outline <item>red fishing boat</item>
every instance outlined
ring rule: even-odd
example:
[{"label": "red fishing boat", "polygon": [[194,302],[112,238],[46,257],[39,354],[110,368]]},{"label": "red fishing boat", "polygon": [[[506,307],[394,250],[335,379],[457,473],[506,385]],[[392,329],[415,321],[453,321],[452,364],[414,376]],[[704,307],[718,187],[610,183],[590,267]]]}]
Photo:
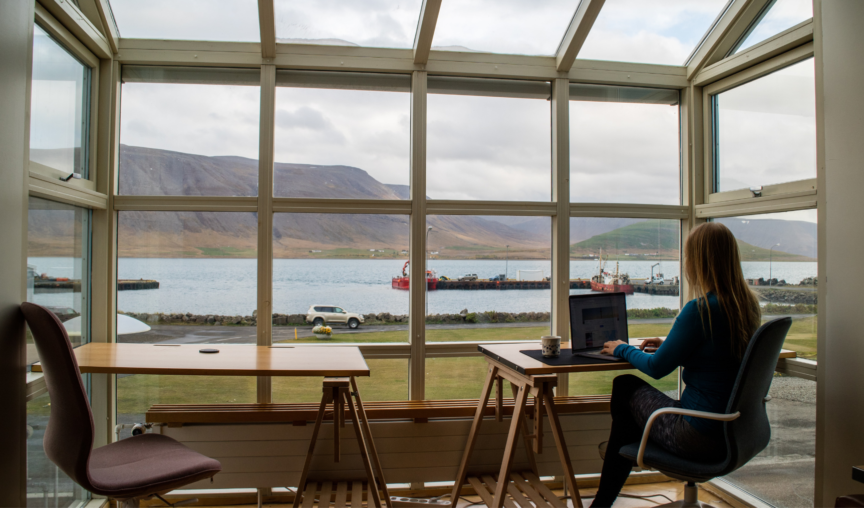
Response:
[{"label": "red fishing boat", "polygon": [[[393,277],[391,283],[393,289],[398,289],[409,290],[409,283],[410,279],[408,275],[408,271],[409,261],[406,261],[403,267],[401,276]],[[436,290],[438,279],[437,274],[434,270],[427,270],[426,274],[427,290]]]},{"label": "red fishing boat", "polygon": [[605,262],[602,257],[602,250],[601,255],[598,261],[598,274],[592,277],[591,284],[592,291],[603,292],[622,292],[628,294],[634,294],[634,288],[630,281],[629,275],[625,273],[620,273],[618,263],[616,260],[616,267],[614,273],[605,271]]}]

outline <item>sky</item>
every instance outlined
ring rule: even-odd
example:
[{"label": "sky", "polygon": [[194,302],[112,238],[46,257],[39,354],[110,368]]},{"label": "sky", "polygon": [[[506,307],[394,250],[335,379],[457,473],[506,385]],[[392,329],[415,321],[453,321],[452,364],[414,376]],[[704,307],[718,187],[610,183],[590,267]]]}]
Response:
[{"label": "sky", "polygon": [[[551,197],[551,104],[548,100],[429,94],[427,121],[427,194],[433,199],[459,199],[548,201]],[[570,106],[571,195],[573,201],[672,204],[679,202],[679,107],[664,105],[573,101]],[[275,147],[276,162],[358,166],[383,183],[408,185],[410,162],[410,98],[407,93],[278,87],[277,91]],[[722,189],[730,189],[810,177],[815,171],[815,121],[812,116],[814,93],[811,61],[724,93],[720,98]],[[121,143],[206,155],[234,155],[258,159],[259,90],[256,86],[128,84],[122,86]],[[649,7],[641,0],[607,0],[580,57],[682,65],[726,4],[726,0],[657,0]],[[490,51],[553,54],[578,2],[571,0],[541,0],[531,10],[518,0],[445,0],[433,45],[459,45]],[[368,0],[364,2],[276,0],[277,36],[292,38],[340,38],[351,43],[373,46],[410,47],[421,0]],[[182,32],[192,38],[214,34],[230,40],[257,40],[257,7],[248,0],[218,0],[220,8],[207,9],[210,21],[188,25],[163,12],[158,19],[140,14],[157,9],[130,0],[111,0],[122,36],[169,37],[188,26],[202,26],[208,30]],[[162,10],[194,9],[200,0],[159,3]],[[491,10],[490,15],[470,31],[460,24]],[[777,10],[797,0],[779,0]]]}]

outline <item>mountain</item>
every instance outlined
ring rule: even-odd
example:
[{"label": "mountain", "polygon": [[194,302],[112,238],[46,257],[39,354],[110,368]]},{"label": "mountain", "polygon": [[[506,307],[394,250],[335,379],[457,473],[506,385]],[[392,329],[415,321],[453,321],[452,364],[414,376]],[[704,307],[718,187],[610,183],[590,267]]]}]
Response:
[{"label": "mountain", "polygon": [[598,255],[601,250],[612,258],[626,256],[649,256],[654,259],[677,259],[679,255],[679,226],[675,221],[663,220],[641,220],[591,237],[571,245],[570,251],[572,256],[576,257]]},{"label": "mountain", "polygon": [[[255,257],[257,249],[257,216],[250,212],[129,212],[120,213],[120,240],[118,247],[121,256],[177,257]],[[240,157],[212,157],[121,145],[120,158],[120,193],[137,195],[256,196],[257,192],[258,161]],[[274,218],[274,257],[371,257],[370,248],[376,257],[404,257],[401,252],[408,249],[409,217],[400,215],[303,213],[277,213]],[[550,234],[516,230],[501,223],[474,216],[429,216],[429,250],[451,257],[549,258]],[[275,163],[274,168],[274,187],[276,197],[404,200],[408,195],[408,186],[381,184],[362,169],[346,166],[325,166],[283,163]]]},{"label": "mountain", "polygon": [[[769,249],[774,245],[779,243],[782,251],[810,258],[817,258],[817,224],[812,222],[768,219],[753,219],[746,217],[716,219],[717,221],[726,225],[739,240],[764,249]],[[775,247],[774,252],[778,251]]]}]

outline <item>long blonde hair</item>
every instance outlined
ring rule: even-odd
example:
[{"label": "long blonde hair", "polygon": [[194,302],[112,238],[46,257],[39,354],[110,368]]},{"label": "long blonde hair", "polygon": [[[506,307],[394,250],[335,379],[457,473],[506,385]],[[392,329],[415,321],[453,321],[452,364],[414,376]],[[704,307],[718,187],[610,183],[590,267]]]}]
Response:
[{"label": "long blonde hair", "polygon": [[706,294],[712,291],[716,296],[720,307],[728,319],[733,352],[738,358],[742,357],[751,336],[759,326],[761,321],[761,310],[757,299],[749,288],[743,275],[737,241],[732,233],[725,225],[715,222],[708,222],[700,225],[692,230],[685,243],[685,274],[697,298],[697,307],[704,325],[705,321],[704,317],[707,310],[709,331],[711,326],[711,317]]}]

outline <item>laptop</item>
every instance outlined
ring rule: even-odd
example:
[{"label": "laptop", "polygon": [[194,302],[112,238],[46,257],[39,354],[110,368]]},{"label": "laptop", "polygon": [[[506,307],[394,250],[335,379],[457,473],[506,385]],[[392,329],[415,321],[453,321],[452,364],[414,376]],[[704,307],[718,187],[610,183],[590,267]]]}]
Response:
[{"label": "laptop", "polygon": [[623,359],[612,355],[600,354],[605,342],[619,340],[629,344],[625,292],[598,294],[582,294],[569,296],[569,300],[572,354],[579,356],[609,361],[623,361]]}]

